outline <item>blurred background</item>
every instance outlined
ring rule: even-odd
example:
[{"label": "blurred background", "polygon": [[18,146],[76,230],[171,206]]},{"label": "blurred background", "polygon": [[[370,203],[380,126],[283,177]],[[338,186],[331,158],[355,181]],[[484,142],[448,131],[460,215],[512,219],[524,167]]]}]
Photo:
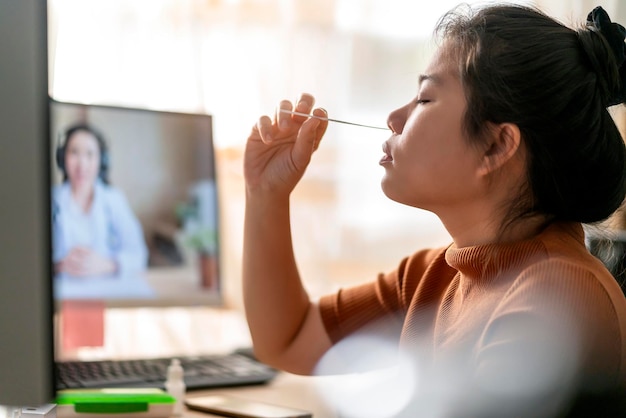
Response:
[{"label": "blurred background", "polygon": [[[286,98],[295,101],[301,92],[312,93],[333,118],[385,127],[387,114],[416,95],[418,74],[423,70],[433,50],[431,34],[440,16],[459,3],[455,0],[427,2],[399,0],[49,0],[50,94],[61,101],[138,107],[161,110],[207,113],[213,115],[218,181],[221,200],[222,267],[227,306],[241,307],[240,284],[244,198],[242,155],[248,132],[261,114],[272,114],[279,100]],[[434,215],[389,201],[379,190],[381,145],[388,137],[388,132],[330,124],[326,137],[292,199],[294,244],[303,279],[313,298],[343,286],[373,279],[377,273],[393,269],[402,258],[420,248],[447,244],[450,238]],[[581,25],[590,9],[602,4],[614,21],[626,23],[626,6],[617,0],[581,1],[544,0],[515,2],[535,5],[569,25]]]}]

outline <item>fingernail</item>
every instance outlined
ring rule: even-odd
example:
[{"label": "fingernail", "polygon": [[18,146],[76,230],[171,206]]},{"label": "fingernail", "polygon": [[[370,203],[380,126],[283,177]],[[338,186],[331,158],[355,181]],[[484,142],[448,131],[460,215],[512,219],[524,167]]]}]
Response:
[{"label": "fingernail", "polygon": [[299,101],[296,107],[297,112],[298,111],[307,109],[306,108],[307,104],[305,101],[301,100],[302,101]]}]

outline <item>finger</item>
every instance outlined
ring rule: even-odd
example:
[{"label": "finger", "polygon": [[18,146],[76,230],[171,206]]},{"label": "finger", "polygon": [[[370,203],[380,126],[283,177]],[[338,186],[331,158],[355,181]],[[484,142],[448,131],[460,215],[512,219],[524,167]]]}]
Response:
[{"label": "finger", "polygon": [[[313,148],[314,152],[318,148],[321,141],[327,129],[328,125],[328,120],[320,120],[320,122],[316,128],[314,134],[315,138]],[[329,117],[325,109],[317,108],[313,110],[312,114],[326,119]]]},{"label": "finger", "polygon": [[277,123],[280,130],[284,130],[288,129],[290,125],[290,121],[294,121],[300,123],[304,122],[307,118],[306,116],[298,115],[294,115],[285,112],[281,112],[281,110],[285,110],[289,111],[293,110],[297,112],[309,114],[315,102],[314,97],[310,94],[306,93],[302,93],[299,97],[294,107],[290,101],[284,100],[280,102],[277,112]]},{"label": "finger", "polygon": [[75,254],[82,255],[86,254],[90,252],[90,248],[82,246],[78,246],[74,248],[73,251]]},{"label": "finger", "polygon": [[272,134],[273,128],[271,119],[267,116],[262,116],[257,123],[256,128],[261,139],[265,143],[271,142],[273,138]]},{"label": "finger", "polygon": [[252,126],[248,139],[248,141],[252,140],[256,140],[261,139],[261,136],[259,126],[259,122],[257,119],[257,122]]},{"label": "finger", "polygon": [[64,267],[65,271],[71,274],[75,274],[80,268],[80,263],[74,260],[70,259],[64,263]]},{"label": "finger", "polygon": [[315,118],[308,118],[303,124],[299,132],[293,151],[293,162],[298,170],[303,170],[308,164],[310,162],[311,156],[315,148],[316,137],[315,132],[321,121]]},{"label": "finger", "polygon": [[293,107],[292,103],[288,100],[282,100],[279,104],[279,106],[276,112],[275,120],[279,130],[285,130],[289,127],[291,120],[291,116],[289,113],[281,112],[282,109],[286,110],[291,111]]},{"label": "finger", "polygon": [[75,260],[80,257],[76,252],[77,251],[73,250],[65,257],[64,261],[66,264],[70,264],[74,262],[74,260]]},{"label": "finger", "polygon": [[[310,94],[306,93],[302,93],[299,98],[297,102],[296,106],[294,110],[301,113],[309,114],[314,105],[316,99]],[[307,119],[306,117],[297,115],[293,115],[293,119],[297,121],[302,122]]]}]

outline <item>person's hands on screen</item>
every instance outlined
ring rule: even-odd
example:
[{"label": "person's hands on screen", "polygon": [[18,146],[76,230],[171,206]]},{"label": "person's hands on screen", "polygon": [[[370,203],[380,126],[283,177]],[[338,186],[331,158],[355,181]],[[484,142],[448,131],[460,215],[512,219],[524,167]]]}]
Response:
[{"label": "person's hands on screen", "polygon": [[101,255],[87,247],[74,247],[64,259],[57,263],[56,267],[57,273],[65,273],[72,276],[82,277],[107,275],[115,273],[117,268],[116,263],[112,260]]}]

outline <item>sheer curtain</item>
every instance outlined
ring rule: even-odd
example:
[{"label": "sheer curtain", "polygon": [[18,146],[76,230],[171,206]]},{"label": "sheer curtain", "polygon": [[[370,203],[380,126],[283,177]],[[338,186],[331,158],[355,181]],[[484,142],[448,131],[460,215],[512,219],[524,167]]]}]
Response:
[{"label": "sheer curtain", "polygon": [[[332,117],[385,127],[388,112],[414,97],[418,76],[433,50],[429,38],[439,16],[457,4],[458,0],[427,2],[399,0],[49,0],[50,92],[55,99],[74,102],[123,105],[166,110],[211,113],[214,117],[214,132],[218,153],[218,176],[222,198],[222,225],[225,283],[229,305],[240,307],[240,270],[244,193],[241,161],[244,143],[251,126],[261,114],[272,114],[278,101],[284,98],[295,100],[300,92],[311,92]],[[401,258],[422,247],[444,245],[450,238],[434,214],[390,203],[379,189],[382,170],[378,165],[386,132],[332,125],[293,199],[294,243],[303,278],[313,298],[342,286],[372,279],[377,273],[394,268]],[[626,23],[626,6],[619,0],[589,1],[540,0],[532,2],[566,23],[582,22],[591,8],[602,4],[615,21]]]}]

